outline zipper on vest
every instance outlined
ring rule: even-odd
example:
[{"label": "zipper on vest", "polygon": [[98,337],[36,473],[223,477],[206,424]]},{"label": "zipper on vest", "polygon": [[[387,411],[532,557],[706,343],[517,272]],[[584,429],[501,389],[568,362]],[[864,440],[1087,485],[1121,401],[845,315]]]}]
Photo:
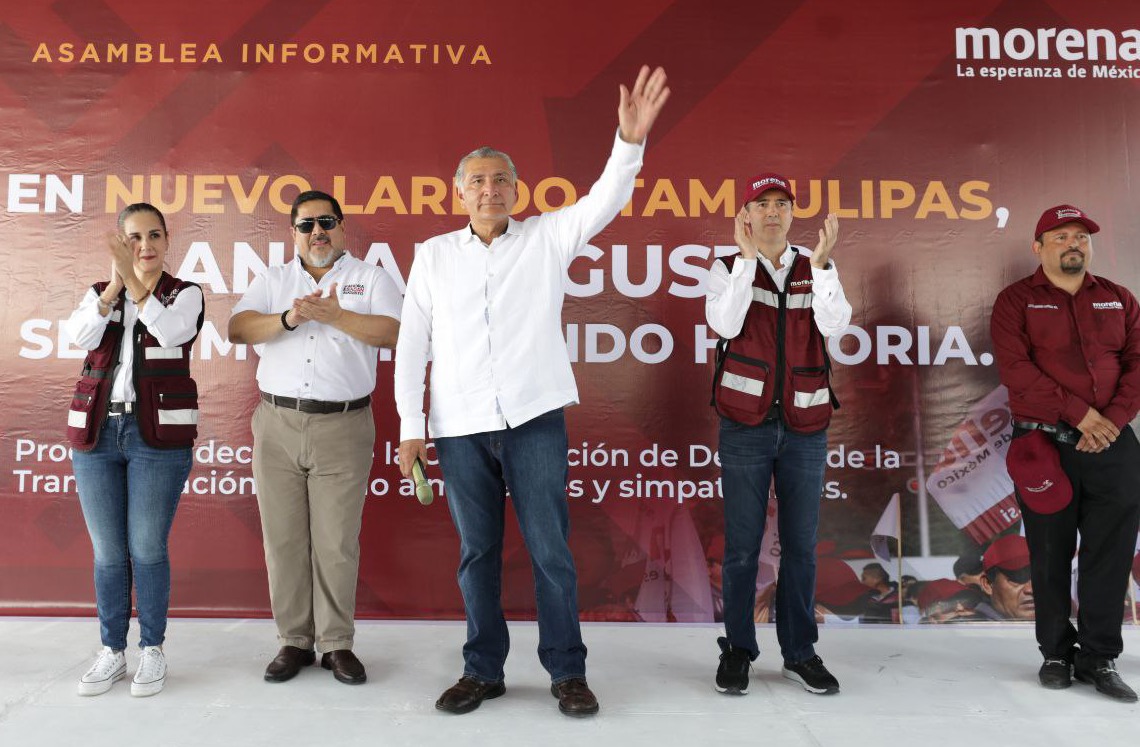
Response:
[{"label": "zipper on vest", "polygon": [[793,260],[784,284],[783,288],[778,291],[778,310],[776,340],[776,372],[774,398],[771,408],[780,408],[784,389],[785,365],[786,310],[787,306],[787,290],[798,255]]}]

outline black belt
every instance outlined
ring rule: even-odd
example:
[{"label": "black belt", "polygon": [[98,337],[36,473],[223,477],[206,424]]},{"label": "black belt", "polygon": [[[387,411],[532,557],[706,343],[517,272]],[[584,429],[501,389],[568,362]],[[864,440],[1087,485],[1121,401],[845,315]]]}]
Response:
[{"label": "black belt", "polygon": [[1065,424],[1051,425],[1026,421],[1013,421],[1013,427],[1025,430],[1038,430],[1048,435],[1056,441],[1060,443],[1070,444],[1074,445],[1078,443],[1082,435],[1080,431]]},{"label": "black belt", "polygon": [[135,403],[126,401],[110,401],[108,405],[108,413],[111,415],[116,415],[129,414],[133,413]]},{"label": "black belt", "polygon": [[368,406],[370,402],[370,395],[351,401],[324,401],[283,397],[261,392],[261,398],[265,401],[282,408],[313,414],[324,414],[348,412]]}]

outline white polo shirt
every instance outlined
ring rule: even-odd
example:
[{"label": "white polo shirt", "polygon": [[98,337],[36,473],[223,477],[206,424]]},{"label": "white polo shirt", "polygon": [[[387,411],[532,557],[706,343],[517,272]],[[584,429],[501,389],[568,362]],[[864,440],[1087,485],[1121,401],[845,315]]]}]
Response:
[{"label": "white polo shirt", "polygon": [[551,410],[578,402],[578,394],[563,334],[561,317],[566,271],[576,254],[616,216],[632,195],[635,178],[642,164],[643,144],[628,144],[617,137],[604,171],[588,193],[572,206],[519,221],[509,219],[506,232],[487,246],[468,227],[431,238],[420,247],[409,275],[396,354],[394,394],[401,421],[400,440],[425,438],[424,383],[428,358],[432,358],[429,425],[432,437],[459,436],[514,427]]},{"label": "white polo shirt", "polygon": [[[326,401],[349,401],[371,394],[375,387],[378,349],[331,326],[314,321],[307,321],[261,345],[257,379],[261,391],[279,396]],[[363,314],[383,315],[399,320],[401,299],[398,289],[385,271],[344,253],[318,283],[303,267],[299,256],[284,265],[270,267],[253,281],[231,314],[247,311],[278,314],[291,308],[294,300],[320,289],[326,297],[331,284],[336,283],[339,303],[346,310]]]}]

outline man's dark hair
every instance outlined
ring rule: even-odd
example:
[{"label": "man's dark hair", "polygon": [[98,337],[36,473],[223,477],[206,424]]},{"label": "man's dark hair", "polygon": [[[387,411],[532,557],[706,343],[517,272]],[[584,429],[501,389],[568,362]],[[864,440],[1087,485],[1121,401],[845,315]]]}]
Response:
[{"label": "man's dark hair", "polygon": [[976,551],[969,551],[964,553],[954,562],[953,571],[955,578],[965,575],[976,575],[982,572],[983,564],[980,553]]},{"label": "man's dark hair", "polygon": [[343,215],[341,207],[338,201],[330,195],[322,191],[316,190],[309,190],[300,193],[294,200],[292,204],[290,216],[290,226],[295,225],[299,206],[308,202],[321,200],[329,202],[333,209],[335,216],[339,219],[343,219]]},{"label": "man's dark hair", "polygon": [[887,583],[890,579],[889,573],[884,568],[881,564],[872,562],[863,567],[862,572],[864,574],[868,574],[877,579],[878,582]]}]

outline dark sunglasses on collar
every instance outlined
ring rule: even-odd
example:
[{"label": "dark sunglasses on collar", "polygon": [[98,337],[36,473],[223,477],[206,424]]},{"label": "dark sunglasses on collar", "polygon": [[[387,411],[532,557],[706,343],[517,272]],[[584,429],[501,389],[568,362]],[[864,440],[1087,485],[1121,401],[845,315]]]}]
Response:
[{"label": "dark sunglasses on collar", "polygon": [[332,215],[325,215],[314,218],[307,218],[299,220],[294,224],[294,228],[302,234],[311,234],[317,224],[325,231],[331,231],[343,220]]}]

